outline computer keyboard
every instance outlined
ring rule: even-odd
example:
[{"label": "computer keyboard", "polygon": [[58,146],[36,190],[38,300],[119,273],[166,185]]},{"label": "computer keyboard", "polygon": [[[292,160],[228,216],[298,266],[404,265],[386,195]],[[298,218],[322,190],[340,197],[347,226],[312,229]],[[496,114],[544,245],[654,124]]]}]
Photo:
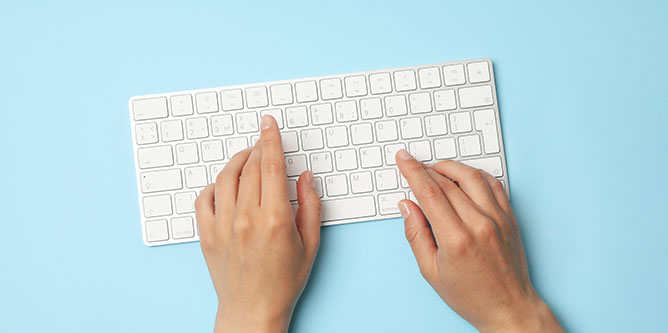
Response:
[{"label": "computer keyboard", "polygon": [[399,173],[394,158],[397,149],[406,149],[419,160],[430,163],[445,159],[455,159],[484,170],[501,180],[507,189],[507,176],[492,64],[488,58],[463,61],[216,88],[132,97],[129,103],[143,239],[148,246],[197,241],[198,235],[193,203],[199,192],[208,184],[214,182],[218,173],[235,153],[254,144],[259,139],[259,119],[267,113],[275,118],[281,131],[286,166],[289,198],[296,211],[296,180],[303,170],[312,170],[322,203],[322,226],[400,217],[396,202],[405,198],[415,199],[406,181]]}]

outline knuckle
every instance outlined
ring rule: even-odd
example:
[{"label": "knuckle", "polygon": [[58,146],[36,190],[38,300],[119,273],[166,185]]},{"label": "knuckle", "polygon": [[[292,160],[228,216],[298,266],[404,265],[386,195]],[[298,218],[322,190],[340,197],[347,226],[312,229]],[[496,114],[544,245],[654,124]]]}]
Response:
[{"label": "knuckle", "polygon": [[478,169],[470,169],[466,174],[466,179],[474,183],[479,183],[484,182],[484,178],[485,178],[481,171]]},{"label": "knuckle", "polygon": [[453,233],[449,239],[449,246],[452,254],[460,256],[466,254],[472,248],[473,242],[472,238],[469,234],[462,232],[457,233]]},{"label": "knuckle", "polygon": [[441,189],[436,183],[430,182],[426,184],[420,189],[420,194],[425,198],[431,199],[432,198],[436,198],[440,196],[442,194]]},{"label": "knuckle", "polygon": [[494,189],[495,190],[504,190],[502,182],[499,179],[495,178],[491,178],[489,181],[490,188]]},{"label": "knuckle", "polygon": [[486,240],[489,239],[496,237],[496,228],[494,224],[491,220],[487,219],[483,219],[483,220],[476,224],[476,225],[473,230],[476,235],[477,236],[481,238]]},{"label": "knuckle", "polygon": [[282,161],[276,160],[272,160],[268,161],[265,161],[263,165],[263,174],[268,175],[277,175],[282,173],[285,169]]},{"label": "knuckle", "polygon": [[422,169],[423,167],[421,163],[416,161],[410,161],[406,167],[406,171],[409,173],[414,173]]}]

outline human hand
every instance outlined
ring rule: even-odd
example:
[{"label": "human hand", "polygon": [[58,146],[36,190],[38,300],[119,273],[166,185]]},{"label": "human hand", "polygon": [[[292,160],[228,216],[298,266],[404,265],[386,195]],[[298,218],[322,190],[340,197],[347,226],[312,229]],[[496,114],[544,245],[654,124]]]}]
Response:
[{"label": "human hand", "polygon": [[234,155],[217,177],[215,184],[211,184],[204,189],[195,202],[200,235],[200,243],[218,298],[218,311],[215,328],[216,332],[229,332],[252,331],[273,332],[286,331],[296,303],[306,283],[319,245],[320,229],[320,199],[316,192],[312,173],[308,170],[301,174],[297,185],[299,208],[295,217],[288,199],[286,175],[281,138],[276,122],[271,116],[264,116],[261,121],[261,137],[255,146]]},{"label": "human hand", "polygon": [[532,286],[517,223],[501,182],[485,172],[456,161],[446,160],[429,167],[416,160],[406,150],[400,150],[396,156],[398,167],[408,182],[421,207],[409,200],[399,201],[399,208],[405,220],[405,232],[423,276],[445,302],[455,311],[479,330],[485,332],[559,332],[563,330],[550,309],[543,301]]}]

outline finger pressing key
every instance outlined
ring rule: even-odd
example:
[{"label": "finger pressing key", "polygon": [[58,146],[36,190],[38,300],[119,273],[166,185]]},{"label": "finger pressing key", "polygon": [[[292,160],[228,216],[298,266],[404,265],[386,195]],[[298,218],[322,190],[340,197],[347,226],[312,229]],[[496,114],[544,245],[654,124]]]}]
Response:
[{"label": "finger pressing key", "polygon": [[246,163],[243,168],[239,181],[239,189],[237,201],[237,213],[254,213],[260,204],[261,176],[260,164],[262,155],[262,148],[258,141],[252,149],[252,151]]},{"label": "finger pressing key", "polygon": [[281,136],[275,119],[269,115],[264,115],[261,120],[261,136],[260,140],[262,145],[261,170],[262,177],[261,182],[261,202],[263,206],[266,204],[268,208],[285,210],[286,211],[291,209],[289,203],[287,191],[287,179],[283,149],[281,143]]}]

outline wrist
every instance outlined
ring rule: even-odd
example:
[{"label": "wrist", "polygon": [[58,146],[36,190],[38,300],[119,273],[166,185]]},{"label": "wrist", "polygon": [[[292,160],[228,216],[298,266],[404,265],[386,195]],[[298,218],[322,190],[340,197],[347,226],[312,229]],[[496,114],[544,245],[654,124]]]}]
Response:
[{"label": "wrist", "polygon": [[482,332],[564,332],[564,331],[557,319],[548,305],[536,295],[525,303],[516,307],[511,311],[506,311],[502,312],[494,323],[483,325],[477,328]]},{"label": "wrist", "polygon": [[273,314],[268,312],[256,311],[237,311],[240,309],[234,309],[224,310],[223,306],[219,304],[215,325],[215,332],[273,332],[287,332],[290,323],[291,315],[291,311],[283,313],[277,313]]}]

